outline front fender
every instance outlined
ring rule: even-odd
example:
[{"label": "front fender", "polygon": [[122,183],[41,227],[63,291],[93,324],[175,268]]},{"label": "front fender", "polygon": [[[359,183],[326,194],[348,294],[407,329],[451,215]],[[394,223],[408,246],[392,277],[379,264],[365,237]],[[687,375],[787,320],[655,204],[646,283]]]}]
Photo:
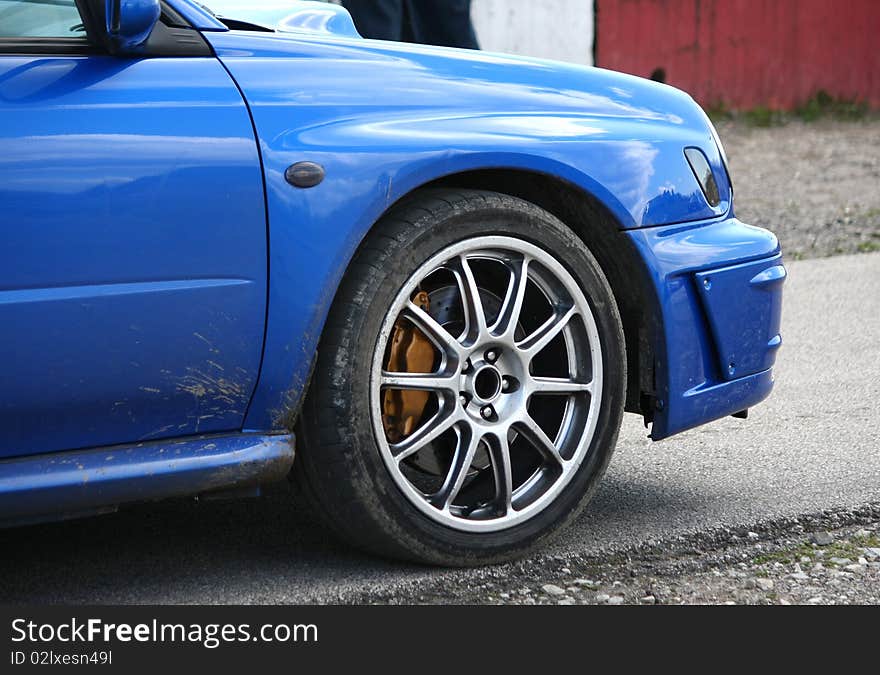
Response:
[{"label": "front fender", "polygon": [[[263,371],[245,423],[249,430],[274,429],[304,393],[316,345],[337,286],[362,238],[392,204],[419,187],[443,177],[471,170],[504,168],[546,174],[569,183],[601,200],[623,229],[723,217],[730,208],[730,191],[719,153],[701,111],[683,92],[616,73],[494,55],[344,38],[285,37],[230,32],[205,34],[249,102],[258,136],[266,180],[270,251],[269,311]],[[702,148],[720,179],[722,202],[710,208],[682,152],[688,145]],[[322,164],[326,178],[318,187],[304,190],[292,187],[284,178],[287,167],[302,160]]]}]

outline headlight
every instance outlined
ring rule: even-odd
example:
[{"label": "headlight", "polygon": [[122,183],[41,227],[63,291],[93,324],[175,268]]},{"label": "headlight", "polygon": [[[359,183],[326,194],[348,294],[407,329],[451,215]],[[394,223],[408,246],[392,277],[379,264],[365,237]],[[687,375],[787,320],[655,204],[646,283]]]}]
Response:
[{"label": "headlight", "polygon": [[687,160],[710,206],[714,208],[720,204],[720,195],[716,179],[709,163],[702,150],[694,147],[687,147],[684,151]]}]

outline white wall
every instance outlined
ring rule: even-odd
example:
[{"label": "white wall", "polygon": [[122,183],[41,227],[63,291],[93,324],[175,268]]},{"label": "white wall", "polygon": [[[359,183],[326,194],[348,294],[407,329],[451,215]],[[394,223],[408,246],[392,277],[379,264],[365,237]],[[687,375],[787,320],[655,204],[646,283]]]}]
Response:
[{"label": "white wall", "polygon": [[594,19],[593,0],[472,0],[472,16],[482,48],[486,50],[561,60],[587,65],[593,65],[593,51]]}]

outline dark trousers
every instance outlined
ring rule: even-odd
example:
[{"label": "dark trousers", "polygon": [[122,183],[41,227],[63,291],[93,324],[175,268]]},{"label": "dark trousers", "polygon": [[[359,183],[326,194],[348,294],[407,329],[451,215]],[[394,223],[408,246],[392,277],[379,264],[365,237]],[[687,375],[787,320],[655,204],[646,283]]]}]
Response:
[{"label": "dark trousers", "polygon": [[361,35],[366,38],[409,42],[434,45],[478,49],[478,43],[470,17],[471,0],[343,0],[344,7],[350,12]]}]

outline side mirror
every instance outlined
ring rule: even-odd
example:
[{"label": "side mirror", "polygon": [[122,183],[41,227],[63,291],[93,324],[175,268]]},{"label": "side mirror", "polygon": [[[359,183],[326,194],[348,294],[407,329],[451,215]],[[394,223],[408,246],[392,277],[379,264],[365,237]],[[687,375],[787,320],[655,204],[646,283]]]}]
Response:
[{"label": "side mirror", "polygon": [[135,53],[148,39],[161,14],[160,0],[105,0],[106,33],[111,52],[120,54]]}]

